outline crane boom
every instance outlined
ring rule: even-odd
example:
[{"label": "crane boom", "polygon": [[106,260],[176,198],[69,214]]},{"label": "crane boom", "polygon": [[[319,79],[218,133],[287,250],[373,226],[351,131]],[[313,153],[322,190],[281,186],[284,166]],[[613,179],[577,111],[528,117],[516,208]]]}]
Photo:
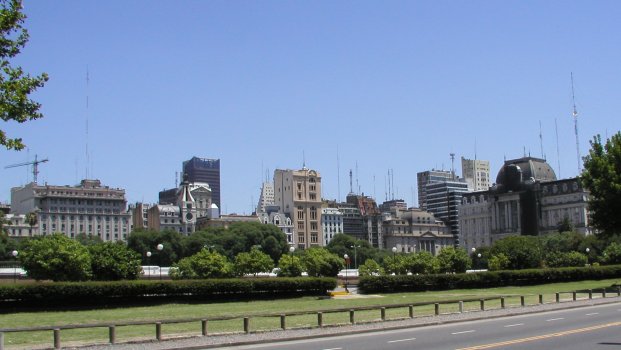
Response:
[{"label": "crane boom", "polygon": [[33,167],[33,179],[34,183],[37,183],[37,177],[39,172],[38,169],[38,164],[47,162],[49,161],[47,158],[40,160],[37,159],[37,155],[35,155],[35,160],[30,162],[26,162],[5,166],[5,169],[10,168],[32,165]]}]

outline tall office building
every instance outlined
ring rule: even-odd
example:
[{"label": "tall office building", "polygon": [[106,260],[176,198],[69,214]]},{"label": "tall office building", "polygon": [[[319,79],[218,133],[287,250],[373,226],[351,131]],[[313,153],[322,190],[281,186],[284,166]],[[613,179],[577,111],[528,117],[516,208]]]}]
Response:
[{"label": "tall office building", "polygon": [[455,179],[454,173],[450,171],[438,170],[431,170],[417,173],[417,180],[418,198],[419,208],[423,210],[427,210],[427,190],[426,186],[431,183],[443,182],[449,180]]},{"label": "tall office building", "polygon": [[294,233],[294,245],[301,249],[317,246],[322,246],[323,237],[320,230],[321,220],[321,209],[322,205],[321,196],[321,178],[320,174],[313,170],[305,168],[298,170],[283,170],[277,169],[274,173],[274,204],[280,207],[283,213],[288,215],[293,219]]},{"label": "tall office building", "polygon": [[257,214],[261,213],[265,213],[268,206],[272,206],[274,203],[274,187],[273,183],[268,182],[264,182],[262,186],[261,193],[258,204],[256,210]]},{"label": "tall office building", "polygon": [[491,186],[490,179],[490,165],[489,161],[485,160],[472,160],[461,157],[462,171],[462,176],[468,184],[469,189],[472,191],[484,191],[488,190]]},{"label": "tall office building", "polygon": [[426,210],[434,214],[436,218],[443,220],[449,228],[455,239],[455,243],[458,243],[459,233],[459,206],[461,205],[463,194],[468,193],[468,186],[466,182],[461,179],[455,179],[442,182],[430,183],[426,185]]},{"label": "tall office building", "polygon": [[189,160],[183,162],[182,171],[185,180],[190,183],[207,183],[211,189],[211,197],[212,203],[217,205],[220,210],[222,210],[221,205],[220,167],[220,159],[210,159],[194,157]]}]

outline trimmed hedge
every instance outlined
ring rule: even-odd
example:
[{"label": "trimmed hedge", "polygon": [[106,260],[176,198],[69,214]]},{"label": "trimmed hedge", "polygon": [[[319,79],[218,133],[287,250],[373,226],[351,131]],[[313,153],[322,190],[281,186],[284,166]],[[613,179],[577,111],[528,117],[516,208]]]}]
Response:
[{"label": "trimmed hedge", "polygon": [[167,281],[126,281],[104,282],[53,282],[10,285],[0,285],[0,305],[7,306],[20,306],[24,305],[57,307],[83,305],[101,306],[112,303],[124,303],[158,301],[172,302],[185,300],[204,301],[227,299],[243,300],[265,297],[275,298],[296,295],[325,295],[327,291],[336,288],[336,278],[313,278],[305,277],[301,278],[218,279]]},{"label": "trimmed hedge", "polygon": [[412,292],[438,290],[483,288],[545,284],[549,283],[607,279],[621,277],[621,265],[596,267],[596,266],[572,268],[538,269],[502,271],[496,271],[456,274],[403,275],[379,276],[361,276],[358,287],[361,292],[366,293]]}]

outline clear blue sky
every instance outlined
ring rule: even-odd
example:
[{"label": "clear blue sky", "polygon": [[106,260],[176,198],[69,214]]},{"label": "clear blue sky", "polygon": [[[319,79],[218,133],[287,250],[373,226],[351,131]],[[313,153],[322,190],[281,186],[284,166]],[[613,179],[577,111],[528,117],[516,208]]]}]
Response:
[{"label": "clear blue sky", "polygon": [[[10,202],[10,188],[32,180],[28,168],[3,169],[6,165],[32,160],[35,154],[51,159],[40,167],[39,183],[75,186],[87,173],[108,186],[126,188],[128,201],[156,202],[159,190],[172,187],[182,162],[193,156],[221,159],[222,212],[249,213],[257,201],[266,170],[302,168],[304,153],[307,166],[321,172],[324,198],[344,198],[349,189],[348,169],[356,171],[361,192],[384,199],[387,169],[394,169],[395,195],[412,204],[417,172],[435,168],[451,169],[449,153],[456,153],[455,168],[460,169],[459,157],[476,158],[490,160],[493,180],[504,158],[519,158],[526,152],[541,158],[539,123],[543,126],[543,148],[548,160],[558,174],[555,128],[557,119],[560,151],[560,178],[576,176],[578,167],[573,127],[570,71],[574,74],[581,154],[585,155],[594,134],[611,135],[621,129],[621,25],[621,1],[101,1],[24,1],[31,41],[16,61],[33,74],[47,71],[51,80],[33,97],[43,104],[44,119],[20,125],[0,123],[10,136],[22,136],[30,150],[19,152],[0,150],[0,202]],[[86,116],[89,120],[90,165],[86,158]],[[337,185],[337,147],[340,160],[340,192]],[[91,81],[85,85],[87,68]]]}]

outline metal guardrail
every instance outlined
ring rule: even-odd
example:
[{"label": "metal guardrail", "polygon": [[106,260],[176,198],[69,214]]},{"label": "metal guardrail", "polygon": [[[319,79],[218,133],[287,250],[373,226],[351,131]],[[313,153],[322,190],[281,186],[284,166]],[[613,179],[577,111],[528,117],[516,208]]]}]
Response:
[{"label": "metal guardrail", "polygon": [[[500,301],[500,309],[506,308],[506,298],[514,298],[518,296],[502,296],[486,298],[474,298],[436,302],[407,303],[356,307],[282,313],[273,313],[255,314],[251,316],[235,316],[152,320],[125,322],[85,324],[73,324],[49,326],[6,328],[0,328],[0,350],[5,350],[4,338],[6,333],[52,331],[54,349],[61,349],[61,331],[66,330],[90,328],[108,328],[108,340],[111,345],[117,343],[116,334],[116,329],[120,327],[153,325],[155,330],[155,340],[163,341],[162,325],[199,322],[202,336],[217,335],[208,333],[208,325],[210,321],[224,321],[238,319],[242,321],[243,333],[251,333],[251,318],[257,318],[276,317],[280,318],[280,329],[287,330],[287,316],[317,315],[317,322],[316,327],[330,326],[324,322],[323,314],[340,313],[349,313],[349,324],[356,324],[355,314],[359,311],[379,310],[380,322],[388,320],[396,320],[404,318],[386,319],[386,310],[391,309],[408,308],[409,318],[415,318],[414,307],[435,306],[433,315],[437,316],[441,315],[441,305],[457,304],[459,314],[464,312],[464,303],[479,302],[479,311],[492,310],[486,308],[486,303],[490,301]],[[589,295],[585,299],[593,299],[596,294],[606,299],[611,294],[621,298],[621,286],[613,291],[605,289],[584,291],[558,292],[554,294],[555,299],[554,303],[562,303],[562,294],[571,294],[571,301],[578,301],[578,293]],[[519,307],[532,306],[526,304],[526,296],[521,295]],[[544,294],[538,294],[538,304],[545,304]],[[530,297],[535,295],[526,295]]]}]

